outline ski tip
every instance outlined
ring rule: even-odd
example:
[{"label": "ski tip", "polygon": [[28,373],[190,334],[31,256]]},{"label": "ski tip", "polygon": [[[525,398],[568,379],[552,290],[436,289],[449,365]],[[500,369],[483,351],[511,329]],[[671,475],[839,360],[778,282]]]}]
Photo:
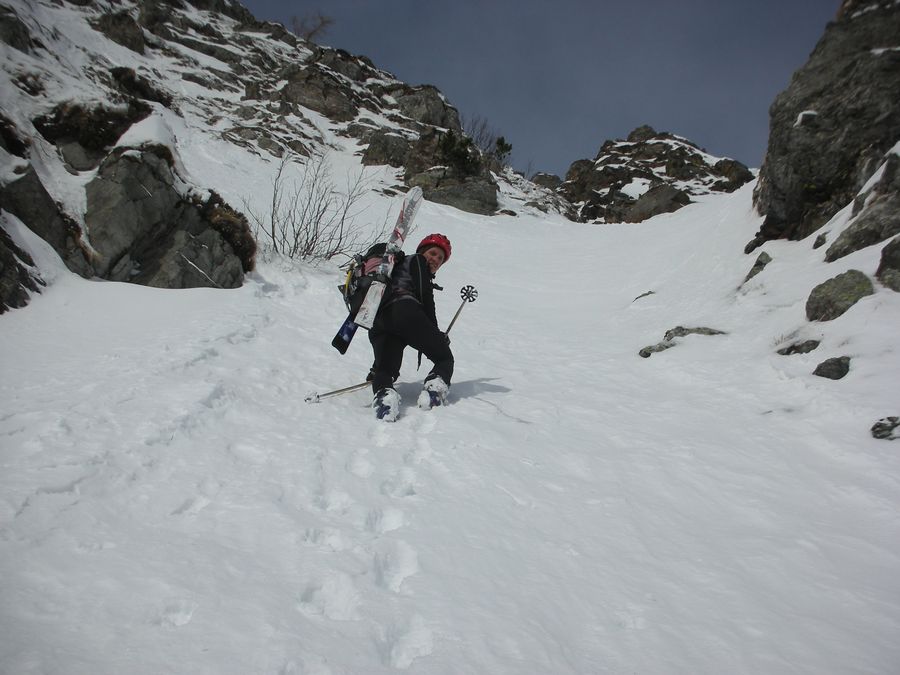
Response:
[{"label": "ski tip", "polygon": [[304,399],[306,403],[319,403],[321,399],[317,392],[312,392],[307,395]]}]

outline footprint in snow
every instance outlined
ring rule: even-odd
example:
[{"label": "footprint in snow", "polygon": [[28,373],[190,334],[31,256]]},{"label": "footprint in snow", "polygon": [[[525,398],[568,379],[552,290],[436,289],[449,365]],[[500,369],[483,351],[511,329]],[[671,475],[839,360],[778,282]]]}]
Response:
[{"label": "footprint in snow", "polygon": [[228,445],[227,450],[233,457],[249,464],[264,464],[270,454],[268,450],[253,444],[243,441],[237,441]]},{"label": "footprint in snow", "polygon": [[331,490],[320,494],[315,498],[314,503],[321,511],[340,514],[342,515],[348,513],[355,504],[355,502],[351,496],[345,492],[338,490]]},{"label": "footprint in snow", "polygon": [[399,593],[405,580],[419,571],[418,556],[414,548],[404,541],[386,542],[375,555],[373,566],[376,584],[383,588]]},{"label": "footprint in snow", "polygon": [[160,626],[168,628],[178,628],[184,626],[190,622],[198,606],[195,602],[185,599],[175,599],[170,601],[161,609],[153,623]]},{"label": "footprint in snow", "polygon": [[189,497],[178,507],[171,512],[172,516],[189,515],[195,515],[210,505],[218,494],[221,488],[221,484],[210,478],[206,478],[198,484],[197,489],[199,494]]},{"label": "footprint in snow", "polygon": [[361,600],[359,592],[352,578],[347,574],[340,572],[332,572],[321,581],[309,584],[300,595],[297,606],[298,610],[309,616],[323,616],[329,619],[341,621],[358,620],[360,616],[358,609]]},{"label": "footprint in snow", "polygon": [[349,472],[358,477],[364,479],[370,477],[374,470],[373,464],[367,458],[368,449],[358,449],[352,453],[347,462],[346,468]]},{"label": "footprint in snow", "polygon": [[417,433],[416,436],[416,447],[408,452],[404,457],[405,463],[409,465],[416,465],[429,458],[433,453],[433,449],[427,436]]},{"label": "footprint in snow", "polygon": [[421,616],[415,614],[407,625],[401,626],[393,625],[384,630],[377,640],[379,651],[384,665],[404,670],[409,668],[415,659],[430,655],[434,650],[434,636],[432,630]]},{"label": "footprint in snow", "polygon": [[374,533],[381,534],[399,529],[405,525],[405,516],[403,511],[399,509],[391,507],[386,507],[381,509],[375,509],[369,512],[366,521],[366,530]]},{"label": "footprint in snow", "polygon": [[385,495],[396,498],[407,498],[416,496],[415,482],[416,474],[410,467],[403,467],[393,476],[384,481],[381,486],[381,492]]},{"label": "footprint in snow", "polygon": [[307,544],[314,546],[326,551],[335,552],[346,550],[350,547],[340,530],[333,528],[308,528],[303,535],[302,541]]}]

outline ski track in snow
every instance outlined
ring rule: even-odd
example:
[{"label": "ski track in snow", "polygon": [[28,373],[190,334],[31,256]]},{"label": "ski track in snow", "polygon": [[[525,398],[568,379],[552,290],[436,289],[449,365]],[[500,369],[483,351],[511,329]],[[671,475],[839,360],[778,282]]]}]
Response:
[{"label": "ski track in snow", "polygon": [[[363,332],[343,358],[327,344],[342,318],[330,271],[268,263],[238,291],[164,291],[62,277],[27,308],[0,319],[2,471],[0,509],[1,670],[12,673],[128,673],[629,672],[712,673],[888,672],[898,660],[897,458],[892,445],[866,438],[881,399],[866,392],[890,390],[890,376],[858,367],[864,380],[846,388],[808,376],[820,356],[771,357],[778,336],[805,329],[801,303],[774,285],[737,293],[746,261],[739,249],[756,222],[737,215],[750,198],[746,190],[631,229],[567,227],[571,247],[553,247],[560,230],[535,220],[485,220],[426,203],[423,218],[449,232],[456,254],[439,279],[448,290],[474,281],[482,293],[451,333],[458,366],[449,407],[425,412],[414,407],[422,376],[409,353],[399,383],[404,415],[393,425],[373,420],[367,391],[306,405],[307,392],[359,381],[372,358]],[[635,353],[678,323],[714,324],[728,335],[684,338],[678,347],[643,360]],[[884,291],[858,310],[884,334],[897,320],[897,300]],[[873,347],[839,321],[829,328],[834,341],[892,354],[878,363],[899,370],[888,339]],[[534,259],[543,250],[553,274],[537,279],[523,273],[517,261]],[[667,266],[675,236],[694,238],[697,250]],[[457,306],[450,290],[438,299],[443,326]],[[798,244],[774,243],[780,257],[803,258]],[[515,226],[516,256],[498,256]],[[644,250],[648,236],[663,238],[658,256]],[[624,282],[614,262],[632,260]]]}]

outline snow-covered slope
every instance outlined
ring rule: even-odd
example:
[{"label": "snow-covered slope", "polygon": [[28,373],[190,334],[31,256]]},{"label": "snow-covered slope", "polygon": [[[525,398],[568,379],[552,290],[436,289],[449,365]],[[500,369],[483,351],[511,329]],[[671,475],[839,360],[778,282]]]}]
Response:
[{"label": "snow-covered slope", "polygon": [[[404,416],[393,426],[374,420],[367,391],[306,404],[307,394],[358,383],[367,373],[372,355],[362,332],[344,358],[328,344],[344,317],[336,264],[290,261],[264,250],[242,289],[172,291],[82,279],[68,271],[54,251],[6,211],[0,217],[18,246],[30,253],[48,287],[27,308],[4,313],[0,325],[0,674],[101,674],[620,673],[889,673],[899,664],[900,460],[894,442],[872,439],[872,422],[897,413],[899,294],[881,287],[832,322],[809,323],[803,310],[811,288],[845,270],[875,271],[880,251],[876,245],[826,264],[810,241],[765,243],[773,262],[744,284],[752,260],[741,251],[762,220],[751,210],[752,183],[729,195],[700,195],[696,203],[637,225],[580,225],[537,211],[549,193],[507,174],[499,205],[520,216],[481,217],[425,202],[411,241],[437,230],[453,240],[454,259],[440,271],[439,320],[445,327],[459,306],[458,288],[472,283],[480,292],[450,333],[458,365],[448,407],[424,413],[413,405],[423,376],[410,352],[400,379]],[[84,23],[100,6],[8,1],[55,60],[3,45],[3,114],[31,140],[27,161],[76,221],[85,211],[83,187],[95,170],[69,172],[58,150],[34,131],[33,120],[62,101],[109,100],[87,77],[120,66],[131,68],[175,96],[171,107],[159,103],[118,142],[131,148],[149,140],[171,148],[185,190],[216,190],[230,203],[265,219],[280,166],[275,149],[297,140],[320,151],[338,189],[358,174],[366,188],[355,218],[372,233],[397,214],[396,169],[360,166],[361,145],[333,120],[302,107],[283,114],[273,100],[248,99],[228,75],[235,62],[203,30],[210,27],[252,46],[236,54],[273,90],[284,85],[251,59],[307,58],[305,49],[187,5],[177,11],[181,42],[143,31],[157,51],[144,57],[99,35]],[[724,334],[681,338],[676,347],[643,359],[637,353],[677,325],[710,327]],[[850,373],[838,382],[811,375],[819,361],[850,355]],[[781,356],[776,349],[808,338],[822,341],[813,353]],[[20,174],[27,159],[2,152],[4,182]],[[824,229],[831,244],[848,224],[849,206]],[[302,177],[302,167],[290,164],[286,184]],[[398,117],[387,113],[374,124],[388,128]]]},{"label": "snow-covered slope", "polygon": [[[808,324],[802,309],[810,287],[844,269],[877,265],[877,250],[864,250],[827,266],[807,242],[766,244],[775,262],[737,292],[751,260],[740,249],[757,225],[749,186],[637,225],[597,227],[529,217],[478,217],[426,202],[419,216],[419,232],[444,231],[454,242],[454,258],[440,273],[439,319],[444,326],[458,306],[456,288],[473,283],[481,292],[451,331],[458,366],[449,407],[424,413],[413,406],[422,375],[410,353],[398,386],[407,408],[395,425],[374,421],[366,392],[309,405],[304,395],[361,381],[372,358],[363,333],[342,358],[328,344],[343,317],[333,268],[264,260],[242,289],[168,291],[82,280],[60,269],[44,294],[0,322],[0,463],[0,671],[7,673],[562,673],[888,673],[900,662],[899,459],[895,444],[870,437],[871,422],[896,410],[900,294],[880,288],[832,323]],[[686,337],[678,347],[642,360],[636,352],[676,324],[713,326],[727,335]],[[839,382],[810,375],[818,360],[852,353],[852,372]],[[794,334],[823,339],[813,355],[779,356],[774,350]],[[48,271],[55,255],[19,227],[16,236]]]}]

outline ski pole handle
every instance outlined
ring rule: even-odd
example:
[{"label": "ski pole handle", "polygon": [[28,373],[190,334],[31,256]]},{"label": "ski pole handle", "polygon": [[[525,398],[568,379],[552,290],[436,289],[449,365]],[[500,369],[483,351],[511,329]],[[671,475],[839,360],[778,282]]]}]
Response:
[{"label": "ski pole handle", "polygon": [[463,308],[467,302],[474,302],[477,298],[478,292],[472,285],[468,285],[461,288],[460,293],[462,301],[459,307],[445,332],[449,333],[460,314]]}]

